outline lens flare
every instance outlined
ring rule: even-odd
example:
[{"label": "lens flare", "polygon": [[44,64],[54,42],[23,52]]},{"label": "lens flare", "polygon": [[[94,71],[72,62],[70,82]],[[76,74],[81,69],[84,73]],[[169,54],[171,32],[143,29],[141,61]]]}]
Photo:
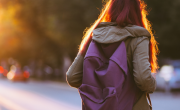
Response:
[{"label": "lens flare", "polygon": [[10,81],[11,80],[13,79],[15,75],[14,72],[10,72],[12,71],[8,72],[7,77]]}]

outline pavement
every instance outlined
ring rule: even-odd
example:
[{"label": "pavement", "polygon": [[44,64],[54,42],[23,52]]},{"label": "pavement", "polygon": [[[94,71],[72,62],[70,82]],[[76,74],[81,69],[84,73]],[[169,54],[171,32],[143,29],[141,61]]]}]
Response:
[{"label": "pavement", "polygon": [[180,92],[178,91],[176,92],[156,92],[150,95],[152,102],[153,110],[180,110]]},{"label": "pavement", "polygon": [[[0,80],[0,110],[81,110],[81,100],[78,92],[77,89],[69,87],[66,83],[47,81],[42,82],[40,81],[31,80],[27,82],[12,82],[7,80],[1,79]],[[172,93],[158,92],[154,92],[156,93],[150,94],[153,106],[153,110],[180,110],[180,92]]]},{"label": "pavement", "polygon": [[27,82],[11,82],[7,80],[0,80],[0,105],[1,105],[8,110],[80,110],[81,108],[81,104],[80,102],[81,100],[78,93],[76,89],[70,88],[67,84],[59,83],[54,83],[46,81],[46,82],[31,81]]}]

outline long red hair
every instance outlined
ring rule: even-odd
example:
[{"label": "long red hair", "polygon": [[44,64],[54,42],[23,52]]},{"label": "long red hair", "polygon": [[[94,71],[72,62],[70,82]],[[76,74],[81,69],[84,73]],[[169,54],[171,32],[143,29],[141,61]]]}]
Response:
[{"label": "long red hair", "polygon": [[82,41],[79,48],[79,53],[85,55],[87,49],[90,42],[92,38],[92,33],[93,31],[97,26],[100,22],[116,22],[119,26],[123,27],[129,24],[131,24],[141,26],[147,29],[151,35],[149,50],[149,60],[151,64],[151,72],[155,73],[158,68],[157,58],[158,50],[157,41],[156,41],[152,32],[152,30],[151,25],[146,16],[147,16],[148,12],[144,9],[146,8],[146,4],[141,0],[109,0],[107,1],[106,1],[101,13],[99,16],[99,17],[90,28],[85,30],[85,33]]}]

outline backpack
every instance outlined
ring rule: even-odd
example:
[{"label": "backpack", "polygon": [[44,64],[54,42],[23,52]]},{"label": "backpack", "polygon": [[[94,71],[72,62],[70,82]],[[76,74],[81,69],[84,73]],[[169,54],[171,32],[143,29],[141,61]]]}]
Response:
[{"label": "backpack", "polygon": [[82,100],[82,110],[132,110],[133,106],[137,100],[137,99],[142,93],[142,92],[136,85],[134,81],[133,76],[129,71],[127,63],[127,58],[126,49],[124,41],[117,42],[109,44],[102,44],[92,40],[90,43],[89,47],[84,58],[83,67],[83,75],[82,84],[78,89],[80,95]]}]

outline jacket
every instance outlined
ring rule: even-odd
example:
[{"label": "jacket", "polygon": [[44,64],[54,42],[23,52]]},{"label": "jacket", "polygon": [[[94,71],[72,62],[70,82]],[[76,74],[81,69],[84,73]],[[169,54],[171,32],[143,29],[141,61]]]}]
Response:
[{"label": "jacket", "polygon": [[[149,105],[146,97],[146,93],[152,93],[155,91],[156,85],[156,81],[152,75],[151,74],[151,70],[149,60],[149,49],[150,33],[144,28],[139,26],[133,25],[129,25],[125,27],[119,27],[116,23],[112,22],[101,22],[93,32],[93,35],[92,39],[99,43],[112,43],[122,41],[124,41],[126,46],[127,56],[127,60],[129,71],[133,74],[135,83],[140,90],[144,92],[139,96],[136,102],[133,107],[133,110],[149,110]],[[70,67],[67,72],[67,81],[70,86],[77,88],[82,84],[83,66],[84,57],[80,54],[78,54]]]}]

